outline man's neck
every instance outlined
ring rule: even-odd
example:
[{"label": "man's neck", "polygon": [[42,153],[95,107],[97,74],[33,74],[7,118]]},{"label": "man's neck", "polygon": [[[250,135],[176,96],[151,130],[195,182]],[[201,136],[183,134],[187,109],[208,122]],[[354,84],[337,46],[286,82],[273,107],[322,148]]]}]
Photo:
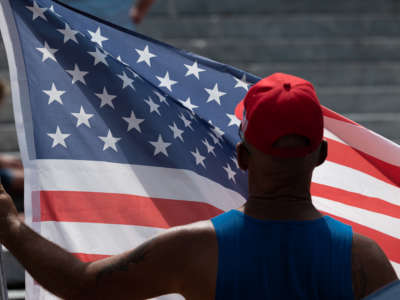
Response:
[{"label": "man's neck", "polygon": [[245,214],[258,219],[273,220],[294,220],[298,221],[305,220],[314,220],[322,217],[322,214],[316,209],[312,203],[310,194],[303,196],[286,195],[266,196],[254,196],[250,195],[246,203],[237,210],[244,212]]}]

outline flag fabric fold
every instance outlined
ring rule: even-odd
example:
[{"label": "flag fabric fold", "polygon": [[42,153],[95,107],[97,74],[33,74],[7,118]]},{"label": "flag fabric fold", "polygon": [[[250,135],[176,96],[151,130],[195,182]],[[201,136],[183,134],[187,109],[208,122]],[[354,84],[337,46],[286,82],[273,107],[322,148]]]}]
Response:
[{"label": "flag fabric fold", "polygon": [[[43,235],[86,261],[102,258],[133,248],[146,239],[168,228],[212,217],[244,203],[247,191],[247,176],[238,167],[235,157],[235,146],[239,139],[237,134],[241,116],[235,115],[235,110],[251,85],[258,81],[258,77],[240,70],[176,48],[77,11],[55,1],[43,0],[1,0],[0,15],[1,32],[8,56],[18,139],[25,170],[25,210],[28,224]],[[375,239],[388,256],[400,275],[400,146],[324,107],[325,137],[330,147],[327,163],[316,169],[312,187],[313,202],[321,211],[353,226],[354,230]],[[30,299],[53,299],[50,295],[27,278],[27,292]]]}]

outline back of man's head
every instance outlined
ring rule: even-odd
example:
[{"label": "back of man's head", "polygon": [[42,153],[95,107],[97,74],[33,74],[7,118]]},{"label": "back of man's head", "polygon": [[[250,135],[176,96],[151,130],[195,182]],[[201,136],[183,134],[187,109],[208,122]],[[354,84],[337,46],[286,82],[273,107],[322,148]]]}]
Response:
[{"label": "back of man's head", "polygon": [[256,175],[273,179],[274,175],[280,179],[301,176],[300,174],[311,174],[314,167],[323,162],[326,154],[326,146],[323,142],[323,116],[321,106],[311,83],[301,78],[286,74],[276,73],[261,80],[250,89],[243,101],[243,119],[240,130],[242,141],[241,147],[245,148],[249,154],[243,167]]}]

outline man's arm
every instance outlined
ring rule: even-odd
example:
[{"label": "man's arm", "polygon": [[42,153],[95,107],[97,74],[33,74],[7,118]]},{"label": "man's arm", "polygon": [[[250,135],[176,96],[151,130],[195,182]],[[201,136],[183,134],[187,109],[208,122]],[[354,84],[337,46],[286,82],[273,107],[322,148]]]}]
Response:
[{"label": "man's arm", "polygon": [[363,298],[380,288],[397,279],[397,276],[393,268],[385,254],[376,242],[360,234],[354,233],[353,235],[352,258],[352,277],[354,294],[356,300]]},{"label": "man's arm", "polygon": [[37,282],[54,294],[64,299],[145,299],[168,293],[182,293],[184,279],[190,277],[187,273],[189,257],[186,250],[190,244],[193,229],[186,229],[186,227],[171,229],[131,251],[91,263],[83,263],[73,255],[35,233],[19,219],[11,198],[0,184],[0,241],[10,250]]}]

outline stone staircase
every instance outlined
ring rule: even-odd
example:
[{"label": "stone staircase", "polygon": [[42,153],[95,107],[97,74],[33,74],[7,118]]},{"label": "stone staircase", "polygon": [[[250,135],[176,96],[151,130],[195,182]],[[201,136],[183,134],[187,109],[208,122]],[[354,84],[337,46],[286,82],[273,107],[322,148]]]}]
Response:
[{"label": "stone staircase", "polygon": [[286,72],[303,77],[314,83],[322,104],[340,113],[400,144],[400,2],[395,0],[343,0],[331,1],[309,0],[305,1],[279,0],[215,0],[159,0],[141,26],[138,31],[173,45],[240,68],[262,77],[275,72]]},{"label": "stone staircase", "polygon": [[[173,45],[240,68],[262,77],[275,72],[286,72],[303,77],[314,83],[322,104],[340,113],[400,144],[400,0],[341,0],[331,1],[309,0],[298,1],[288,0],[158,0],[137,30],[145,34]],[[14,152],[18,150],[10,102],[0,108],[0,151]],[[8,80],[5,55],[0,45],[0,78]]]}]

